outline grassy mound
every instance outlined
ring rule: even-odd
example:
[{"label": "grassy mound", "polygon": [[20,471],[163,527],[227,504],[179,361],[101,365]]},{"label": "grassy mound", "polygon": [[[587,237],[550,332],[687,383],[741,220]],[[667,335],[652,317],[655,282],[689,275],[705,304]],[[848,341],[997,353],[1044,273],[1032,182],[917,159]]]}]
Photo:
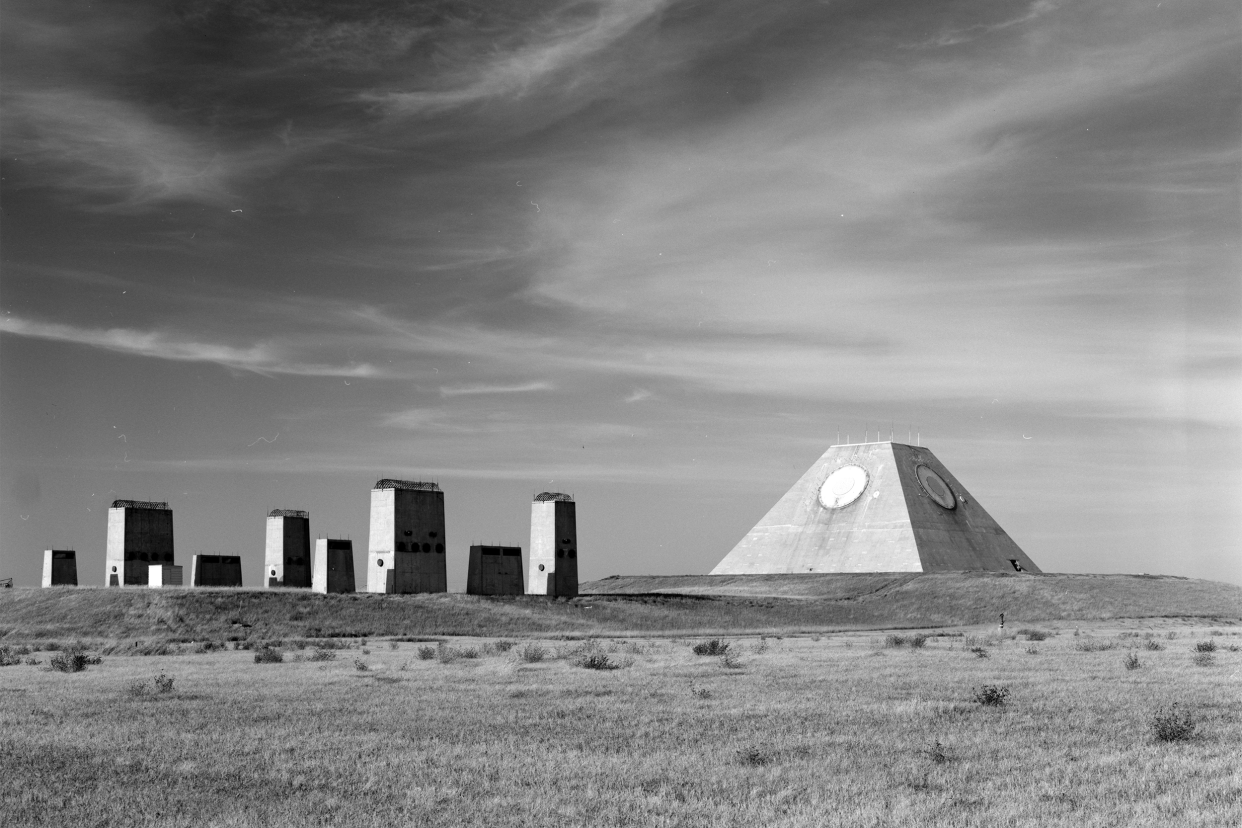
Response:
[{"label": "grassy mound", "polygon": [[957,626],[994,622],[1002,611],[1012,623],[1057,620],[1164,617],[1242,619],[1242,587],[1207,581],[1165,577],[1076,575],[1012,575],[992,573],[639,577],[613,578],[583,585],[583,597],[570,601],[524,597],[486,598],[456,594],[422,595],[321,595],[299,590],[194,589],[165,590],[84,588],[14,589],[0,593],[0,640],[17,641],[76,638],[185,641],[243,641],[252,639],[462,635],[597,635],[673,633],[769,632]]}]

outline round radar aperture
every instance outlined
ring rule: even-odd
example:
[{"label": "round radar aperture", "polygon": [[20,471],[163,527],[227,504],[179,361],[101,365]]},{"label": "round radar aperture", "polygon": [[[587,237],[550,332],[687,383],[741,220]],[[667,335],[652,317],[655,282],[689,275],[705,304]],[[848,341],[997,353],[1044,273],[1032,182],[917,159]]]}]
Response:
[{"label": "round radar aperture", "polygon": [[821,505],[826,508],[841,508],[855,501],[861,494],[867,486],[868,478],[867,472],[861,467],[856,465],[848,465],[837,469],[824,481],[820,488],[818,498]]},{"label": "round radar aperture", "polygon": [[943,508],[950,510],[956,508],[956,499],[948,485],[936,472],[926,465],[917,465],[916,470],[916,476],[921,486],[930,498]]}]

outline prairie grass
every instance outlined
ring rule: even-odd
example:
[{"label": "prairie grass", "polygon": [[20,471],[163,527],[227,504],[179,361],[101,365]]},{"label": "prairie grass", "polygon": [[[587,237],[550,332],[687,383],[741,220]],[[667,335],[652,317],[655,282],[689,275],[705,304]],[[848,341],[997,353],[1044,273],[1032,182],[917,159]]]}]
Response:
[{"label": "prairie grass", "polygon": [[[1043,641],[1037,660],[1015,647],[997,646],[985,661],[947,639],[930,639],[922,652],[868,658],[870,636],[861,632],[824,638],[771,637],[765,653],[745,648],[745,670],[724,670],[717,659],[696,657],[685,638],[584,640],[535,662],[520,656],[533,640],[517,640],[509,653],[490,652],[489,639],[453,639],[446,647],[479,650],[478,659],[417,660],[377,645],[361,673],[349,659],[254,664],[252,652],[229,650],[144,657],[112,657],[84,672],[65,674],[21,665],[4,668],[0,690],[1,812],[6,824],[165,826],[553,826],[981,826],[1226,825],[1242,823],[1242,793],[1236,779],[1236,745],[1242,742],[1242,701],[1236,692],[1242,654],[1214,652],[1219,670],[1186,669],[1196,654],[1186,647],[1145,655],[1142,671],[1127,671],[1116,654],[1078,651],[1067,636]],[[569,656],[575,650],[634,660],[624,670],[580,670]],[[124,688],[157,672],[175,679],[176,691],[131,697]],[[971,694],[983,685],[1009,689],[1004,705],[980,706]],[[1164,738],[1157,722],[1190,724],[1190,737]]]}]

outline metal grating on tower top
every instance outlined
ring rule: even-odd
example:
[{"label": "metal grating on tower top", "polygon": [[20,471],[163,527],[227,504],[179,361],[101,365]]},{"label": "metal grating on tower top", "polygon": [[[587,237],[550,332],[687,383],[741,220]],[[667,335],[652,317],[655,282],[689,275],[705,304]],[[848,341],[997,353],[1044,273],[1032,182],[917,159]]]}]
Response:
[{"label": "metal grating on tower top", "polygon": [[535,496],[534,501],[539,502],[557,501],[558,502],[573,502],[573,497],[568,494],[556,492],[548,492],[544,491]]},{"label": "metal grating on tower top", "polygon": [[171,510],[167,502],[142,501],[122,499],[117,499],[112,502],[112,508],[127,508],[157,510]]},{"label": "metal grating on tower top", "polygon": [[429,482],[400,480],[396,479],[379,479],[372,490],[396,489],[400,490],[441,491],[437,483]]},{"label": "metal grating on tower top", "polygon": [[309,518],[309,512],[304,510],[288,509],[273,509],[268,513],[268,517],[282,517]]}]

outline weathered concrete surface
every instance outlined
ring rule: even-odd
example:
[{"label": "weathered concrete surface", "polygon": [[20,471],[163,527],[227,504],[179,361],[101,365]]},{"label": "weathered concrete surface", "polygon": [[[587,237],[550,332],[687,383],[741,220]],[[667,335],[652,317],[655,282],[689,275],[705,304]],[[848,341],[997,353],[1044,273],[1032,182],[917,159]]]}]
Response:
[{"label": "weathered concrete surface", "polygon": [[[787,573],[918,572],[971,570],[1016,571],[1015,563],[1028,573],[1041,571],[927,448],[888,442],[832,446],[712,571],[712,575]],[[855,465],[866,472],[866,484],[857,498],[838,508],[825,507],[820,498],[821,487],[836,470]],[[920,465],[933,472],[924,483],[917,477]]]},{"label": "weathered concrete surface", "polygon": [[472,545],[470,552],[466,594],[481,595],[524,595],[522,553],[520,547]]},{"label": "weathered concrete surface", "polygon": [[309,588],[312,580],[309,523],[308,512],[298,510],[278,509],[271,512],[267,518],[266,531],[264,584],[268,587],[284,587]]},{"label": "weathered concrete surface", "polygon": [[205,554],[194,554],[192,558],[191,585],[195,587],[243,587],[240,556]]},{"label": "weathered concrete surface", "polygon": [[148,581],[148,568],[151,563],[174,563],[172,510],[164,503],[116,500],[109,510],[106,561],[105,586],[146,585]]},{"label": "weathered concrete surface", "polygon": [[348,540],[330,539],[321,538],[316,541],[312,590],[319,593],[355,593],[355,581],[352,542]]},{"label": "weathered concrete surface", "polygon": [[576,518],[576,504],[566,495],[544,492],[532,503],[529,571],[526,587],[527,594],[557,597],[575,597],[578,593],[578,576]]},{"label": "weathered concrete surface", "polygon": [[41,587],[62,586],[77,586],[76,550],[53,550],[49,549],[44,551]]},{"label": "weathered concrete surface", "polygon": [[412,481],[380,480],[371,491],[371,503],[368,544],[367,591],[375,593],[441,593],[447,591],[446,539],[443,492],[434,484]]},{"label": "weathered concrete surface", "polygon": [[183,567],[175,565],[163,564],[154,564],[149,567],[148,587],[155,589],[173,586],[183,586]]}]

